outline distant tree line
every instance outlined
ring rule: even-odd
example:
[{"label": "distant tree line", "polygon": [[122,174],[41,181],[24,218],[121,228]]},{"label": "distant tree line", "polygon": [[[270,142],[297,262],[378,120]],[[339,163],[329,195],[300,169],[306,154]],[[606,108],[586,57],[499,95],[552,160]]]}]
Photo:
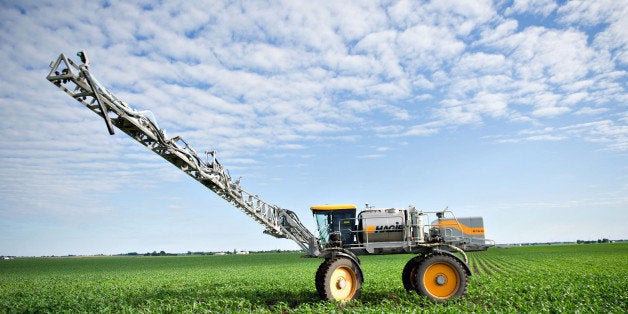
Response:
[{"label": "distant tree line", "polygon": [[609,239],[605,238],[601,239],[595,240],[577,240],[576,243],[579,244],[585,244],[602,243],[609,243],[611,242]]},{"label": "distant tree line", "polygon": [[136,252],[130,252],[125,254],[121,254],[121,255],[128,256],[141,256],[139,255],[147,256],[176,256],[179,254],[167,253],[163,250],[159,252],[155,251],[151,252],[149,252],[142,254],[140,254]]},{"label": "distant tree line", "polygon": [[195,252],[189,251],[186,253],[168,253],[162,250],[158,252],[156,251],[144,253],[143,254],[135,252],[131,252],[117,255],[122,256],[171,256],[190,255],[188,256],[195,255],[215,255],[238,254],[245,254],[268,253],[278,253],[297,252],[301,252],[297,250],[282,250],[278,249],[276,250],[254,251],[239,251],[235,250],[231,251],[209,252],[198,252],[200,251]]}]

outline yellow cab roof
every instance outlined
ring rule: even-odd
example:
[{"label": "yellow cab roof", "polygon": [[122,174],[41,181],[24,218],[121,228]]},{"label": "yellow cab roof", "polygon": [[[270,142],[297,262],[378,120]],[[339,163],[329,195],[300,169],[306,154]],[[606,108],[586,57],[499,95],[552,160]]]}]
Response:
[{"label": "yellow cab roof", "polygon": [[347,210],[356,209],[356,206],[352,204],[328,204],[324,205],[315,205],[310,208],[313,211],[322,211],[341,210]]}]

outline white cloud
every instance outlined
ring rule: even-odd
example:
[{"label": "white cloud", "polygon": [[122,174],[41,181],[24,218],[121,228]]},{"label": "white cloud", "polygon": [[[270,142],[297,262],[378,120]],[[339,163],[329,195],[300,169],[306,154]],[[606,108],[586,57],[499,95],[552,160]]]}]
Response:
[{"label": "white cloud", "polygon": [[377,126],[373,127],[373,130],[378,134],[383,137],[388,136],[395,134],[395,135],[400,133],[400,132],[404,130],[404,126],[400,125],[388,125],[384,126]]},{"label": "white cloud", "polygon": [[505,10],[505,15],[519,14],[523,14],[527,13],[535,15],[539,15],[545,17],[551,14],[558,7],[554,0],[515,0],[512,6]]},{"label": "white cloud", "polygon": [[480,41],[479,39],[476,44],[489,44],[501,41],[505,38],[510,36],[515,33],[519,25],[516,19],[507,19],[499,22],[499,24],[493,27],[486,27],[482,29]]},{"label": "white cloud", "polygon": [[594,45],[599,49],[608,53],[611,59],[619,64],[624,65],[628,63],[628,55],[626,52],[626,46],[628,43],[628,6],[624,1],[601,0],[599,1],[571,1],[559,8],[560,17],[560,21],[569,25],[583,28],[585,27],[602,25],[606,24],[609,26],[594,36]]},{"label": "white cloud", "polygon": [[436,134],[439,132],[441,125],[440,123],[427,123],[425,124],[417,125],[409,127],[403,134],[405,136],[427,136]]},{"label": "white cloud", "polygon": [[562,103],[569,105],[577,104],[579,103],[588,96],[588,92],[575,92],[577,93],[567,94],[562,101]]},{"label": "white cloud", "polygon": [[576,115],[593,115],[602,114],[607,112],[610,110],[607,108],[598,108],[584,107],[575,112]]},{"label": "white cloud", "polygon": [[546,134],[542,135],[533,135],[526,138],[527,141],[557,141],[566,139],[566,137],[565,136]]},{"label": "white cloud", "polygon": [[475,76],[483,74],[502,74],[507,73],[509,66],[504,55],[500,54],[494,54],[482,52],[477,52],[463,55],[456,65],[452,72],[458,75]]},{"label": "white cloud", "polygon": [[543,105],[541,106],[537,106],[532,113],[534,116],[541,117],[554,117],[569,112],[570,108],[551,105]]},{"label": "white cloud", "polygon": [[387,10],[392,21],[396,28],[406,29],[414,25],[422,24],[429,25],[442,25],[453,32],[453,34],[460,36],[466,36],[478,26],[491,19],[495,13],[491,1],[485,1],[463,2],[445,0],[427,3],[412,1],[399,1]]},{"label": "white cloud", "polygon": [[473,110],[473,108],[459,101],[453,99],[449,99],[442,102],[446,105],[441,108],[436,110],[436,114],[440,119],[448,124],[453,125],[476,124],[482,122],[482,118],[480,112]]},{"label": "white cloud", "polygon": [[531,27],[495,43],[496,47],[512,51],[510,57],[514,65],[515,75],[523,80],[545,80],[549,83],[560,84],[571,82],[585,77],[594,55],[591,49],[587,47],[587,39],[585,34],[569,30],[563,31],[550,30],[540,27]]},{"label": "white cloud", "polygon": [[552,92],[540,92],[536,94],[530,96],[530,104],[533,104],[535,109],[532,114],[536,116],[554,116],[562,114],[567,112],[570,108],[558,106],[558,103],[560,99],[560,95]]},{"label": "white cloud", "polygon": [[563,127],[560,130],[572,136],[580,137],[588,141],[597,142],[608,143],[608,147],[613,150],[622,151],[628,149],[628,125],[614,122],[610,120],[603,120],[599,121],[589,122]]},{"label": "white cloud", "polygon": [[560,20],[567,23],[574,23],[586,25],[594,25],[608,20],[616,12],[621,13],[626,7],[626,5],[612,0],[601,0],[597,1],[570,1],[566,3],[558,9],[560,16]]},{"label": "white cloud", "polygon": [[417,71],[432,71],[439,68],[454,58],[461,54],[466,45],[456,37],[449,29],[441,27],[428,25],[417,25],[399,34],[397,51],[406,71],[410,73]]},{"label": "white cloud", "polygon": [[388,23],[386,13],[381,9],[377,3],[373,2],[333,2],[331,10],[331,21],[337,24],[338,34],[343,37],[344,42],[351,42],[356,41],[373,32],[381,28],[385,28]]},{"label": "white cloud", "polygon": [[495,118],[501,117],[507,115],[507,96],[504,94],[494,94],[482,92],[476,94],[473,99],[472,110],[489,116]]},{"label": "white cloud", "polygon": [[527,141],[557,141],[570,139],[575,140],[582,140],[588,142],[605,144],[605,149],[615,151],[626,151],[628,148],[628,126],[627,121],[616,122],[609,120],[599,120],[597,121],[575,124],[558,127],[547,127],[523,130],[513,137],[509,136],[500,136],[494,137],[497,142],[504,143],[515,143]]},{"label": "white cloud", "polygon": [[374,159],[381,158],[385,156],[384,154],[369,154],[367,155],[361,155],[357,156],[357,158],[362,159]]}]

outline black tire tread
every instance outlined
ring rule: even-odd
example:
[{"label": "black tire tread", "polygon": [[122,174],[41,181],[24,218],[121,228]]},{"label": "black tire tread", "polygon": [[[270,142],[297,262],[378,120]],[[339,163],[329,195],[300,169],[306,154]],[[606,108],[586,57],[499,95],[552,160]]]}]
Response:
[{"label": "black tire tread", "polygon": [[420,263],[426,256],[416,256],[409,260],[404,267],[402,273],[402,282],[405,289],[408,292],[416,291],[416,288],[414,280],[414,274],[417,268]]}]

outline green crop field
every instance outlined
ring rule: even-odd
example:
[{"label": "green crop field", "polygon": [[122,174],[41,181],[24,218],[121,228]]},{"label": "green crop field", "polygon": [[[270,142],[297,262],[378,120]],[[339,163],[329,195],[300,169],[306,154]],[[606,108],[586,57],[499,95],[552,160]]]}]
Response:
[{"label": "green crop field", "polygon": [[470,278],[467,293],[464,297],[443,304],[430,302],[415,293],[407,293],[402,287],[401,272],[410,255],[361,256],[365,279],[361,299],[344,304],[319,301],[314,284],[315,272],[322,259],[301,258],[295,253],[210,256],[41,258],[28,258],[0,261],[0,313],[25,312],[265,312],[421,312],[567,312],[628,313],[628,243],[535,246],[529,247],[493,248],[486,252],[469,253],[471,268],[475,274]]}]

